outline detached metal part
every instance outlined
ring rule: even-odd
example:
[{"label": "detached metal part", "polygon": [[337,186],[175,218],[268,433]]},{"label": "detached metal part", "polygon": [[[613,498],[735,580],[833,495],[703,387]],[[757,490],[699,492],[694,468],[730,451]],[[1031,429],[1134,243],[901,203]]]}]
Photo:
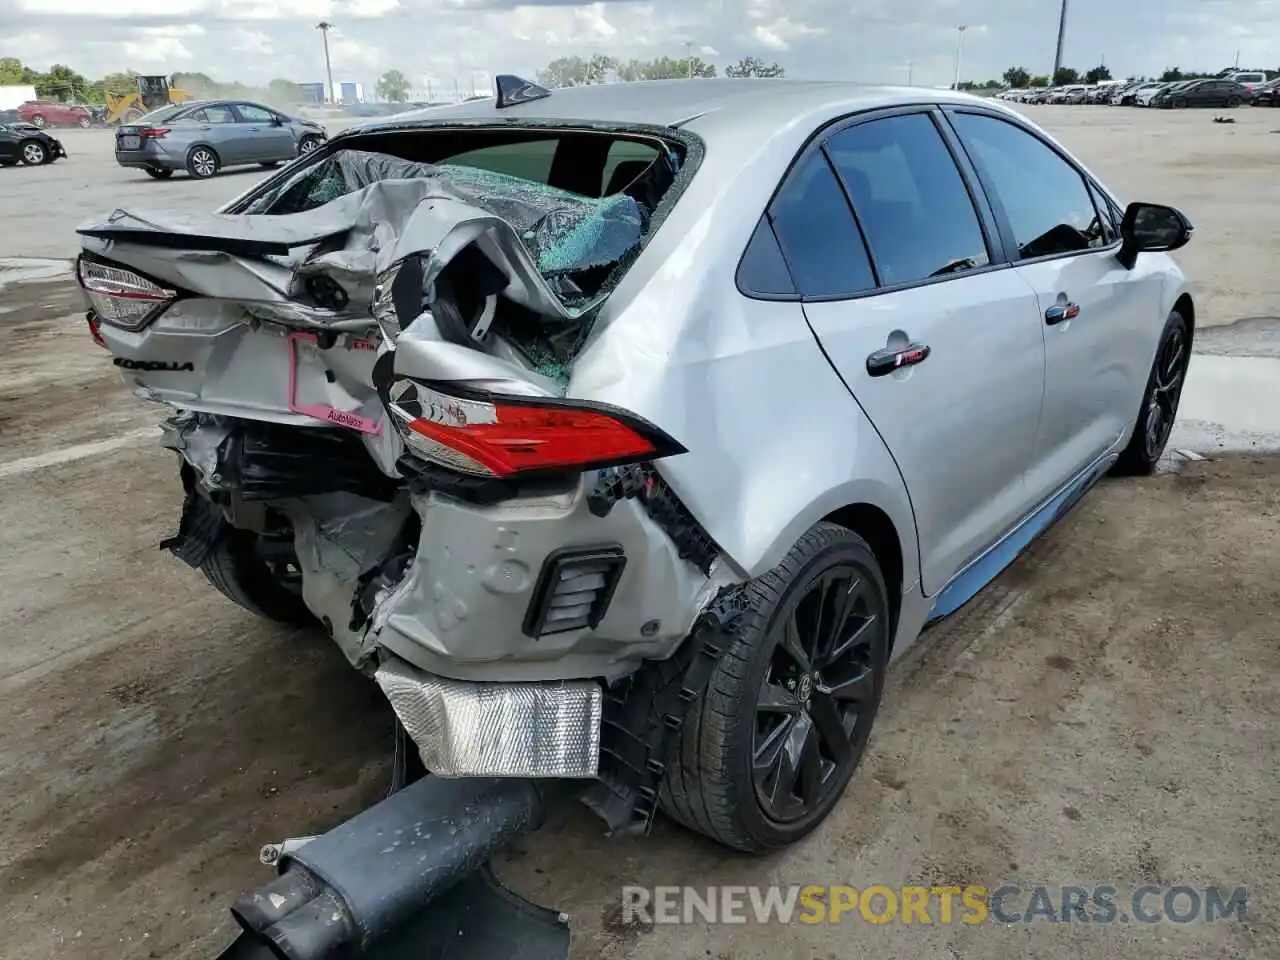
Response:
[{"label": "detached metal part", "polygon": [[280,877],[237,900],[231,911],[244,932],[221,956],[220,960],[311,960],[363,957],[379,960],[437,960],[462,956],[484,960],[563,960],[568,957],[569,931],[563,915],[535,907],[502,888],[485,866],[491,856],[517,836],[539,826],[543,806],[537,788],[528,780],[449,780],[428,775],[330,831],[279,857]]}]

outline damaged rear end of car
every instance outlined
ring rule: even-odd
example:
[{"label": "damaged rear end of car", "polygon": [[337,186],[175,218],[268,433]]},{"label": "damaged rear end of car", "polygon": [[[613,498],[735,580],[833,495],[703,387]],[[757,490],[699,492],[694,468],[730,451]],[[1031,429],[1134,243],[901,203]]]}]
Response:
[{"label": "damaged rear end of car", "polygon": [[527,122],[405,123],[349,132],[288,167],[215,215],[122,211],[83,227],[77,275],[89,301],[89,327],[138,396],[167,406],[163,444],[179,454],[185,501],[178,534],[164,544],[245,608],[285,622],[321,624],[355,667],[375,677],[431,773],[455,777],[582,778],[587,801],[617,830],[650,823],[669,736],[708,667],[737,576],[721,561],[719,549],[663,478],[663,460],[685,452],[677,436],[626,409],[577,397],[572,388],[585,344],[608,333],[610,298],[697,169],[702,143],[677,129]]}]

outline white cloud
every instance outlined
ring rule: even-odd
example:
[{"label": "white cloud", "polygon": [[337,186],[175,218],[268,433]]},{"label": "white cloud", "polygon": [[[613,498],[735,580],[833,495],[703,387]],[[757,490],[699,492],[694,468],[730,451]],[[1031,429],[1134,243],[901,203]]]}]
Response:
[{"label": "white cloud", "polygon": [[751,33],[752,37],[767,49],[780,52],[790,50],[795,41],[809,37],[819,36],[825,32],[822,28],[811,27],[806,24],[793,22],[788,17],[780,17],[768,23],[756,24]]},{"label": "white cloud", "polygon": [[149,39],[138,41],[125,41],[122,46],[130,63],[147,67],[164,66],[177,61],[187,62],[193,59],[192,51],[179,38],[166,36],[158,36]]},{"label": "white cloud", "polygon": [[241,29],[236,32],[231,41],[231,47],[234,51],[253,55],[270,56],[274,51],[274,47],[270,37],[261,31],[248,29]]}]

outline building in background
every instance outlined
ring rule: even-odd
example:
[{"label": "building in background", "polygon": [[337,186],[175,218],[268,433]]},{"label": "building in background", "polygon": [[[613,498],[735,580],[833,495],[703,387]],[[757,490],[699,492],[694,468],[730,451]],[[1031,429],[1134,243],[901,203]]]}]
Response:
[{"label": "building in background", "polygon": [[[334,82],[330,103],[353,104],[366,102],[364,90],[360,82]],[[298,83],[305,104],[322,104],[326,102],[324,94],[326,84],[322,81]]]},{"label": "building in background", "polygon": [[309,82],[297,84],[302,100],[304,104],[318,105],[325,103],[325,84],[322,80],[317,82]]}]

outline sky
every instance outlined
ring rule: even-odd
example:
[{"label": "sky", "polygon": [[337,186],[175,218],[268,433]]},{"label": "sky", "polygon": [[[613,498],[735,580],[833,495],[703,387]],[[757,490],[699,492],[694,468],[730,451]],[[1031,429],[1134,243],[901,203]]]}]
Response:
[{"label": "sky", "polygon": [[[961,77],[979,81],[997,76],[1014,63],[1036,73],[1049,73],[1053,65],[1060,0],[491,0],[0,0],[0,56],[15,56],[38,69],[64,62],[92,79],[124,68],[152,74],[199,70],[219,79],[261,84],[277,76],[301,82],[324,79],[324,58],[318,21],[333,22],[330,44],[335,81],[355,80],[370,88],[385,69],[400,69],[419,90],[486,90],[493,72],[529,76],[557,56],[607,54],[625,59],[696,54],[721,66],[750,55],[783,64],[788,76],[942,86],[954,80],[960,24],[964,24]],[[1070,0],[1063,64],[1083,69],[1105,62],[1117,77],[1157,73],[1171,66],[1207,70],[1232,65],[1280,67],[1280,0]]]}]

